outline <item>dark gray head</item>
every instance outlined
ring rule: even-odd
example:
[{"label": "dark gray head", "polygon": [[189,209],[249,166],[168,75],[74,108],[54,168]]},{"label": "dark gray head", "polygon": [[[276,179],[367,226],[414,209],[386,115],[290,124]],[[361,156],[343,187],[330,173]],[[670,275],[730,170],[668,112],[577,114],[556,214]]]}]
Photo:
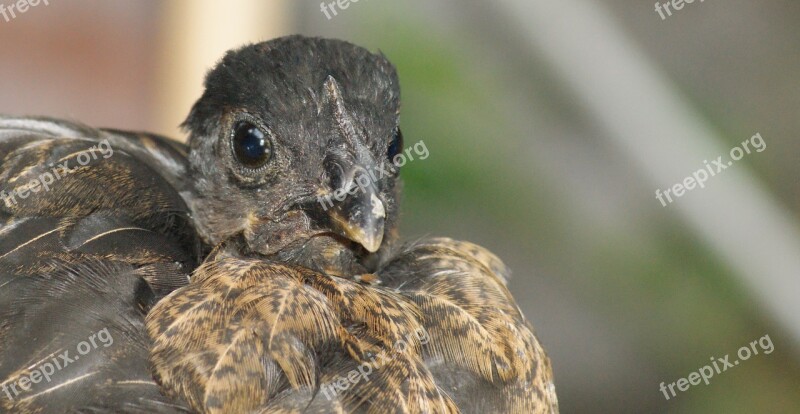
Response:
[{"label": "dark gray head", "polygon": [[313,263],[323,270],[346,273],[352,263],[361,262],[395,238],[398,187],[396,167],[388,161],[403,148],[398,122],[400,93],[396,71],[387,58],[343,41],[292,36],[248,46],[229,52],[207,76],[204,93],[194,106],[184,126],[190,134],[190,165],[196,191],[190,203],[201,233],[209,244],[239,237],[250,251]]}]

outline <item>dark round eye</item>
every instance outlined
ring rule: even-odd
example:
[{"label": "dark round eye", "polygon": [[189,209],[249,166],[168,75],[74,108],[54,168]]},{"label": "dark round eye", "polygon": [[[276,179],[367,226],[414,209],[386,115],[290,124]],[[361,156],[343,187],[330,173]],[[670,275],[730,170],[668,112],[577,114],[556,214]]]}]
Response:
[{"label": "dark round eye", "polygon": [[402,132],[399,127],[395,131],[393,138],[388,147],[387,155],[389,160],[393,160],[395,156],[401,153],[403,149],[403,137]]},{"label": "dark round eye", "polygon": [[252,169],[256,169],[265,165],[270,159],[272,155],[272,148],[270,140],[262,129],[250,122],[246,121],[242,121],[235,125],[233,132],[232,143],[233,151],[238,161],[244,166]]}]

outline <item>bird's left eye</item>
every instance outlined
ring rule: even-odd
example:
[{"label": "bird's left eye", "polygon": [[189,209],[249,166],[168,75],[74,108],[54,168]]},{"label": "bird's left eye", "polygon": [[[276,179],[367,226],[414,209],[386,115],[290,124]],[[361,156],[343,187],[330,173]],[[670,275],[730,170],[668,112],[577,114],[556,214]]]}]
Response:
[{"label": "bird's left eye", "polygon": [[235,157],[243,166],[253,169],[257,169],[265,165],[272,158],[272,147],[271,142],[266,133],[256,125],[247,121],[242,121],[237,124],[233,130],[232,141],[232,147]]}]

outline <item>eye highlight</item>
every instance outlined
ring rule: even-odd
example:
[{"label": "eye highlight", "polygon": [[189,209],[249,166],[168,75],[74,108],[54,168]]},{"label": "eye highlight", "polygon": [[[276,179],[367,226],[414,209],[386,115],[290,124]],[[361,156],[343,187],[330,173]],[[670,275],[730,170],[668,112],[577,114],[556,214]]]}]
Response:
[{"label": "eye highlight", "polygon": [[401,153],[403,149],[403,136],[402,132],[399,127],[395,131],[394,135],[388,147],[387,154],[388,159],[391,161],[395,158],[394,157]]},{"label": "eye highlight", "polygon": [[231,143],[233,152],[237,161],[245,167],[252,169],[257,169],[262,167],[267,164],[272,157],[272,144],[266,133],[259,127],[253,123],[248,121],[240,121],[234,126],[232,134]]}]

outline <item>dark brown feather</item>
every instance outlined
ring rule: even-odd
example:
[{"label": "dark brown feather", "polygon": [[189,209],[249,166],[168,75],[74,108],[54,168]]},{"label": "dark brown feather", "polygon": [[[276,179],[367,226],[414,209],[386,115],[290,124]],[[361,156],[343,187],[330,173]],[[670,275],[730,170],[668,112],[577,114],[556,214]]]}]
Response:
[{"label": "dark brown feather", "polygon": [[[170,413],[187,412],[187,408],[164,397],[147,369],[150,342],[143,325],[145,312],[164,295],[185,284],[196,259],[193,249],[191,228],[186,226],[187,213],[185,205],[162,176],[121,150],[111,157],[95,159],[54,181],[51,188],[0,202],[0,211],[7,217],[0,227],[0,383],[5,387],[0,395],[0,411],[21,413],[76,412]],[[0,118],[0,161],[0,188],[5,192],[18,190],[53,169],[48,165],[95,146],[104,135],[99,131],[57,121]],[[24,388],[25,380],[43,369],[64,351],[72,362],[58,359],[63,365],[46,379]],[[108,344],[95,343],[87,354],[80,356],[77,347],[100,332],[107,333]],[[152,185],[146,192],[135,186]],[[115,137],[120,142],[128,138]]]}]

